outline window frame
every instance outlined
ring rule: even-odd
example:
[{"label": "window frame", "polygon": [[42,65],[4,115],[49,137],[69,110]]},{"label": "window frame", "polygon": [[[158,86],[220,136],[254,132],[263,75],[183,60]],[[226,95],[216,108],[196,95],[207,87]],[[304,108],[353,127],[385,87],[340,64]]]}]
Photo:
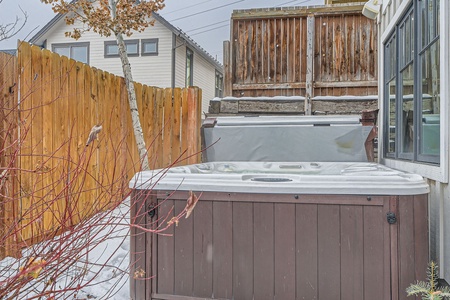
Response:
[{"label": "window frame", "polygon": [[[449,143],[450,135],[449,131],[450,105],[449,101],[450,97],[450,73],[447,71],[450,70],[450,36],[442,32],[450,32],[450,1],[444,0],[440,0],[440,15],[436,17],[439,18],[440,38],[440,83],[441,102],[440,121],[440,154],[439,165],[422,162],[404,160],[386,155],[385,150],[386,136],[380,139],[379,152],[381,155],[380,162],[390,167],[419,174],[427,178],[441,182],[448,183],[449,158],[446,154],[449,150]],[[380,38],[381,44],[383,47],[379,52],[379,61],[385,62],[385,56],[384,47],[399,23],[412,4],[414,0],[404,0],[397,8],[393,16],[388,20],[385,28]],[[384,98],[386,90],[385,81],[385,75],[382,64],[379,65],[380,83],[379,92]],[[382,133],[386,135],[387,128],[385,123],[386,115],[384,115],[379,129]],[[385,98],[380,103],[380,110],[385,114],[386,108]]]},{"label": "window frame", "polygon": [[[223,74],[217,70],[215,70],[215,97],[223,98]],[[219,85],[218,83],[219,81]]]},{"label": "window frame", "polygon": [[[109,58],[120,57],[120,55],[118,54],[107,54],[107,50],[108,46],[115,45],[113,46],[118,46],[117,42],[116,40],[112,40],[110,41],[104,41],[104,58]],[[131,44],[135,44],[136,46],[136,53],[128,53],[128,50],[127,53],[128,57],[138,57],[139,55],[139,39],[132,39],[128,40],[124,40],[126,46]]]},{"label": "window frame", "polygon": [[[159,39],[157,38],[153,38],[149,39],[142,39],[141,42],[141,56],[158,56],[159,52]],[[145,52],[145,44],[148,43],[155,43],[156,45],[156,51],[154,52]]]},{"label": "window frame", "polygon": [[[194,71],[193,73],[194,65],[194,51],[187,47],[186,48],[186,57],[185,76],[185,85],[186,87],[193,86],[193,77]],[[188,76],[188,65],[190,61],[189,77]],[[189,79],[189,83],[188,80],[188,78]]]},{"label": "window frame", "polygon": [[[56,54],[55,48],[69,48],[69,52],[70,54],[69,58],[87,64],[91,63],[90,62],[90,42],[71,42],[69,43],[52,43],[51,46],[52,52],[55,52]],[[72,56],[72,50],[71,52],[72,47],[86,47],[87,55],[87,61],[85,62],[75,59]]]}]

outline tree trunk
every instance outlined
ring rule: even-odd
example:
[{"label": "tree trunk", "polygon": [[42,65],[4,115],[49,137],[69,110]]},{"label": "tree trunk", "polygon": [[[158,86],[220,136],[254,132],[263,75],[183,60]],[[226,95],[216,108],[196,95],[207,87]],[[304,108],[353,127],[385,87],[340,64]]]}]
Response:
[{"label": "tree trunk", "polygon": [[117,33],[116,36],[117,41],[119,50],[119,54],[122,64],[123,71],[127,89],[128,93],[128,97],[131,114],[134,133],[138,150],[141,163],[141,170],[149,170],[148,152],[146,147],[139,115],[137,104],[135,89],[131,71],[131,67],[127,55],[125,43],[123,37],[121,33]]},{"label": "tree trunk", "polygon": [[[141,170],[149,170],[149,165],[148,154],[144,138],[138,110],[135,90],[131,71],[131,67],[129,62],[125,44],[122,34],[116,31],[115,36],[118,44],[119,56],[121,60],[123,72],[128,93],[128,97],[134,133],[137,146],[139,154],[141,165]],[[116,7],[117,3],[113,0],[109,0],[109,4],[111,9],[111,15],[113,19],[116,18]]]}]

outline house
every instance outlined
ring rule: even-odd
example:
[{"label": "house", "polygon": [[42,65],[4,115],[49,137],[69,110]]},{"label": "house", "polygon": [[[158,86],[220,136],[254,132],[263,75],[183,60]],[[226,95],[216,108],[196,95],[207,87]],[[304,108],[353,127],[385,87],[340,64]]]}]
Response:
[{"label": "house", "polygon": [[[380,37],[378,42],[379,50],[379,63],[380,127],[379,150],[380,162],[390,167],[419,174],[427,178],[431,188],[429,199],[430,259],[438,262],[440,267],[440,275],[445,281],[450,282],[450,207],[449,165],[450,115],[450,22],[450,0],[378,0],[378,17]],[[372,7],[376,7],[374,0],[368,2]]]},{"label": "house", "polygon": [[[267,111],[271,113],[318,114],[332,114],[359,113],[364,109],[377,109],[377,82],[378,78],[377,59],[377,23],[362,15],[363,2],[315,6],[249,9],[232,11],[230,41],[224,42],[224,60],[225,71],[224,96],[229,97],[236,97],[241,99],[224,99],[219,108],[216,100],[211,102],[212,113],[264,113],[260,106],[262,101],[253,105],[240,105],[243,97],[264,97],[264,106],[281,108],[276,111]],[[286,102],[270,101],[269,97],[289,97]],[[245,106],[246,110],[239,109]]]},{"label": "house", "polygon": [[[162,87],[174,87],[197,86],[202,89],[202,110],[206,112],[208,108],[208,102],[216,96],[221,96],[221,87],[223,68],[221,64],[210,55],[199,45],[180,29],[176,28],[157,13],[152,13],[156,23],[141,33],[137,32],[125,40],[134,80],[147,85]],[[70,39],[65,36],[65,32],[70,31],[73,25],[66,25],[63,14],[58,14],[35,35],[30,39],[31,43],[83,62],[100,69],[120,76],[123,74],[120,59],[118,55],[118,47],[113,36],[103,37],[91,31],[85,32],[79,40]]]}]

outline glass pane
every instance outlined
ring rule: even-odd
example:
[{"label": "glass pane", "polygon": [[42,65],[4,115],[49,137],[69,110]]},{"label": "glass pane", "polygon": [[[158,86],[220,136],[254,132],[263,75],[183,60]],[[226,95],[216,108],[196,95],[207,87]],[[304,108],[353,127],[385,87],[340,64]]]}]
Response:
[{"label": "glass pane", "polygon": [[85,46],[72,46],[71,49],[71,58],[81,62],[86,63],[88,62],[88,54],[87,47]]},{"label": "glass pane", "polygon": [[411,25],[410,18],[407,18],[406,22],[405,23],[404,42],[404,50],[405,58],[404,65],[411,60],[412,45],[411,42]]},{"label": "glass pane", "polygon": [[70,47],[54,47],[53,50],[54,52],[60,54],[58,55],[63,55],[70,58]]},{"label": "glass pane", "polygon": [[144,53],[156,53],[157,51],[156,46],[156,42],[147,42],[145,43],[144,44]]},{"label": "glass pane", "polygon": [[395,77],[397,61],[396,58],[397,57],[396,50],[396,38],[394,37],[389,44],[389,45],[390,65],[388,66],[390,70],[389,74],[390,74],[389,80],[390,79],[394,77]]},{"label": "glass pane", "polygon": [[434,2],[436,6],[436,15],[435,13],[436,19],[435,17],[436,21],[436,30],[437,30],[436,34],[439,35],[440,33],[440,16],[439,18],[440,14],[440,1],[436,0],[434,0]]},{"label": "glass pane", "polygon": [[118,45],[117,45],[111,44],[113,45],[107,45],[106,48],[106,54],[109,55],[118,55],[119,53],[118,49]]},{"label": "glass pane", "polygon": [[413,64],[409,64],[408,67],[401,72],[402,86],[402,109],[400,134],[401,140],[401,153],[413,153],[414,129],[414,123],[413,114],[414,110],[413,83],[414,78],[413,73]]},{"label": "glass pane", "polygon": [[406,43],[407,43],[408,39],[406,36],[406,24],[402,24],[402,26],[400,26],[400,30],[399,39],[400,37],[399,45],[399,49],[398,49],[400,57],[400,68],[401,68],[407,64],[408,62],[407,56],[406,55],[408,47]]},{"label": "glass pane", "polygon": [[420,24],[422,24],[420,32],[421,34],[421,43],[422,47],[420,48],[424,48],[428,43],[427,30],[428,25],[427,20],[427,0],[423,0],[418,2],[419,8]]},{"label": "glass pane", "polygon": [[428,38],[429,36],[428,42],[429,42],[436,37],[436,22],[437,16],[434,14],[436,13],[435,6],[435,2],[434,0],[430,0],[428,1],[427,10],[428,18],[428,22],[427,24],[423,24],[422,22],[422,26],[426,26],[428,29]]},{"label": "glass pane", "polygon": [[387,152],[390,153],[395,153],[396,127],[395,129],[396,121],[396,93],[395,78],[389,82],[388,85],[388,92],[389,98],[388,105],[389,103],[388,110],[388,127],[389,125],[388,134],[388,139]]},{"label": "glass pane", "polygon": [[137,43],[129,43],[131,44],[126,44],[126,49],[128,54],[137,54],[138,52],[138,47]]},{"label": "glass pane", "polygon": [[422,77],[420,82],[422,82],[422,89],[421,102],[422,106],[421,133],[420,154],[439,155],[440,151],[440,80],[439,57],[439,39],[429,48],[425,51],[421,57]]}]

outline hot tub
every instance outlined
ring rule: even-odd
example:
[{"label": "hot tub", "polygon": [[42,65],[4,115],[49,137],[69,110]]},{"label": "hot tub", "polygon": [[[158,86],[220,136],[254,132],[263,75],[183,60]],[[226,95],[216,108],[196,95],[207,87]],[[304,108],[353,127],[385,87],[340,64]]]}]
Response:
[{"label": "hot tub", "polygon": [[427,194],[430,189],[421,176],[402,172],[375,163],[315,162],[215,162],[137,173],[131,182],[133,204],[132,221],[143,228],[159,230],[185,208],[190,190],[200,197],[192,215],[158,235],[134,228],[132,234],[132,272],[143,270],[147,276],[155,276],[150,280],[131,279],[132,299],[373,299],[406,299],[405,289],[410,283],[424,279],[428,258],[428,215]]}]

